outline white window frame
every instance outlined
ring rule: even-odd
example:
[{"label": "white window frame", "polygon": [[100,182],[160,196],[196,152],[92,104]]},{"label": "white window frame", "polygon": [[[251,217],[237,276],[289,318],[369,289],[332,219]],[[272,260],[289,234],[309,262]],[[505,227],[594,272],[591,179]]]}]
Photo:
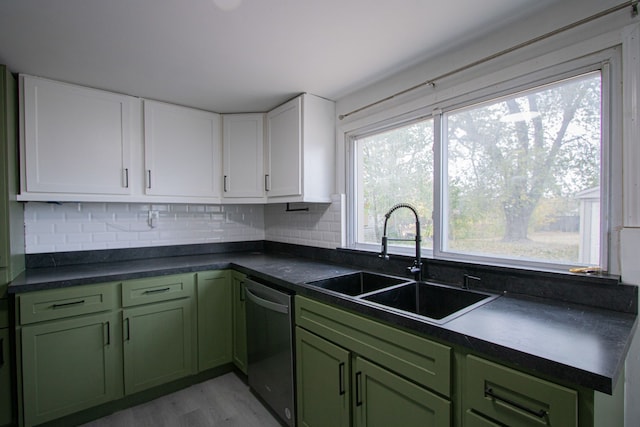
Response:
[{"label": "white window frame", "polygon": [[[622,92],[620,83],[622,76],[621,46],[615,46],[591,53],[575,52],[573,59],[567,60],[567,55],[548,54],[534,60],[536,67],[527,73],[526,68],[515,66],[501,73],[499,80],[492,76],[480,76],[470,81],[460,83],[443,91],[452,95],[438,100],[436,96],[424,95],[422,105],[419,100],[410,103],[414,110],[384,119],[385,113],[378,113],[374,117],[384,117],[376,122],[374,118],[365,125],[345,131],[345,155],[347,198],[347,247],[369,251],[380,251],[380,245],[357,242],[356,206],[358,202],[355,181],[356,170],[354,141],[364,136],[379,132],[413,121],[430,116],[434,117],[434,208],[433,215],[434,233],[433,250],[424,248],[422,256],[465,262],[518,267],[539,270],[567,270],[567,264],[563,264],[446,252],[441,250],[444,215],[442,210],[444,206],[442,182],[445,158],[442,154],[442,113],[505,96],[592,71],[601,70],[602,82],[602,113],[601,220],[607,227],[601,227],[601,267],[606,270],[619,264],[616,232],[622,225],[622,198],[619,189],[622,184]],[[390,245],[389,252],[393,254],[410,255],[413,250]],[[396,106],[390,112],[398,111]]]}]

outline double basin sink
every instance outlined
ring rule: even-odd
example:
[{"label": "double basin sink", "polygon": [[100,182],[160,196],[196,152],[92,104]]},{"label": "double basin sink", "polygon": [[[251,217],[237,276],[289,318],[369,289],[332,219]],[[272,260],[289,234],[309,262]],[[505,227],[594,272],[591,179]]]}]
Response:
[{"label": "double basin sink", "polygon": [[306,285],[320,288],[358,299],[375,306],[435,323],[442,324],[498,297],[498,295],[428,282],[418,282],[403,278],[361,271],[353,273],[305,283]]}]

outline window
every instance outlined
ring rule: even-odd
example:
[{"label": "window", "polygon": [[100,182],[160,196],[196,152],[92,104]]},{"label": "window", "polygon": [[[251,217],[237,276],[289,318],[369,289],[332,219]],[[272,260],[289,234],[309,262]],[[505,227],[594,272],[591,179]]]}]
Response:
[{"label": "window", "polygon": [[[434,130],[432,118],[427,118],[369,135],[359,137],[354,140],[355,156],[357,162],[355,182],[357,197],[357,241],[362,244],[380,244],[383,232],[384,214],[394,205],[401,202],[411,204],[419,211],[423,247],[432,249],[433,224],[431,218],[433,207],[433,179],[434,175],[433,150]],[[406,209],[400,209],[390,219],[387,230],[389,238],[410,240],[415,235],[415,218],[412,212]],[[409,241],[403,242],[397,240],[393,242],[397,246],[412,246],[416,244]]]},{"label": "window", "polygon": [[443,251],[565,264],[583,264],[600,265],[601,133],[601,72],[593,72],[500,99],[443,114],[443,144],[446,155],[443,196]]},{"label": "window", "polygon": [[[488,95],[486,89],[449,100],[449,106],[424,106],[439,112],[429,116],[414,117],[410,115],[372,131],[350,134],[351,171],[350,208],[350,243],[357,247],[376,249],[380,247],[385,213],[397,203],[409,203],[416,207],[420,217],[423,248],[437,258],[529,266],[594,265],[605,266],[608,225],[607,133],[609,117],[606,63],[585,66],[572,72],[565,70],[542,78],[518,79],[518,86],[504,89],[497,95]],[[394,239],[412,239],[415,234],[414,218],[410,211],[401,209],[394,213],[388,223],[388,237]],[[413,245],[410,241],[391,241],[389,246],[399,253],[407,253]]]}]

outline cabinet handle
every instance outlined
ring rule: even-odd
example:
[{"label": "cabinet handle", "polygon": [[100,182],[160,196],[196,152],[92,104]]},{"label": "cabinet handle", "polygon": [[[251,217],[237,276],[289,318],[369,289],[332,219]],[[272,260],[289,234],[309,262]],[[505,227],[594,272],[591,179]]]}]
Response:
[{"label": "cabinet handle", "polygon": [[228,191],[227,186],[227,175],[224,175],[223,178],[223,191],[226,192]]},{"label": "cabinet handle", "polygon": [[3,366],[5,362],[4,355],[4,338],[3,338],[1,339],[0,340],[0,366]]},{"label": "cabinet handle", "polygon": [[245,300],[244,282],[241,281],[240,284],[240,295],[239,297],[241,302],[244,302]]},{"label": "cabinet handle", "polygon": [[362,403],[361,388],[361,372],[357,372],[355,378],[356,376],[356,385],[355,383],[356,389],[356,406],[361,406],[363,402]]},{"label": "cabinet handle", "polygon": [[150,189],[151,189],[151,169],[147,170],[147,188]]},{"label": "cabinet handle", "polygon": [[346,392],[344,382],[344,372],[345,364],[346,363],[342,362],[339,365],[339,395],[345,395]]},{"label": "cabinet handle", "polygon": [[264,184],[265,188],[265,191],[270,191],[269,184],[269,174],[265,174],[265,180]]},{"label": "cabinet handle", "polygon": [[110,321],[107,321],[105,325],[106,327],[106,341],[105,345],[107,346],[110,345],[111,341],[110,325]]},{"label": "cabinet handle", "polygon": [[488,396],[495,400],[503,402],[527,413],[540,418],[544,418],[548,415],[547,411],[543,409],[537,410],[532,409],[510,399],[495,394],[491,387],[486,387],[484,392],[486,397]]},{"label": "cabinet handle", "polygon": [[126,324],[125,331],[125,341],[129,341],[130,339],[130,324],[129,318],[125,318],[124,320],[125,326]]},{"label": "cabinet handle", "polygon": [[85,300],[77,300],[79,301],[67,302],[69,303],[53,304],[52,307],[54,309],[63,308],[65,307],[83,304],[85,303]]},{"label": "cabinet handle", "polygon": [[128,168],[125,168],[124,171],[124,186],[125,188],[129,188],[129,172]]},{"label": "cabinet handle", "polygon": [[169,287],[164,288],[156,289],[146,290],[142,293],[144,294],[150,294],[163,293],[168,291],[172,288]]}]

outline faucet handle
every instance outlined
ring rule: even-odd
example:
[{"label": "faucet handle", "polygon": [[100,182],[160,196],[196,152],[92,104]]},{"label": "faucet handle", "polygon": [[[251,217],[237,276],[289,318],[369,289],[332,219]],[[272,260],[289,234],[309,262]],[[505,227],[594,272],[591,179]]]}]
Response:
[{"label": "faucet handle", "polygon": [[464,274],[463,279],[463,289],[469,289],[469,282],[470,280],[479,281],[477,282],[481,281],[481,278],[476,276],[472,276],[468,274]]}]

